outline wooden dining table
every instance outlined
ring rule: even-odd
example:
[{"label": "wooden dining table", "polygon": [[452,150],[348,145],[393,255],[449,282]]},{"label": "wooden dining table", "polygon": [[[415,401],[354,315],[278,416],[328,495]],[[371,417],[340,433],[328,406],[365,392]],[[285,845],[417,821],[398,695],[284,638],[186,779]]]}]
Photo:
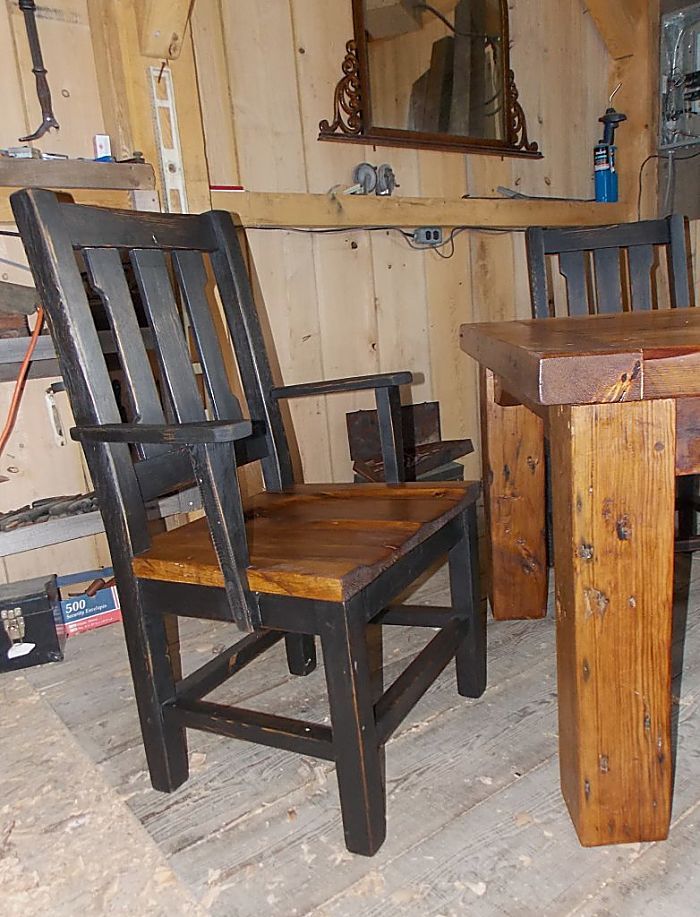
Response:
[{"label": "wooden dining table", "polygon": [[700,309],[673,309],[628,313],[461,325],[461,348],[481,366],[482,443],[487,534],[487,566],[491,609],[496,619],[541,618],[547,614],[548,582],[545,496],[547,439],[553,525],[560,769],[562,792],[581,843],[586,846],[665,839],[670,825],[673,776],[671,737],[671,647],[676,477],[700,472]]}]

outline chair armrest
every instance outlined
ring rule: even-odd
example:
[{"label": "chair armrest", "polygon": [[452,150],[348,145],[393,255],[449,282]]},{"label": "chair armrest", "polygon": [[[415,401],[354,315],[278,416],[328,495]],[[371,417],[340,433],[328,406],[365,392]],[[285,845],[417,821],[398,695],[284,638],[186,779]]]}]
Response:
[{"label": "chair armrest", "polygon": [[272,398],[276,400],[290,398],[304,397],[372,389],[379,389],[410,384],[413,379],[412,373],[407,371],[385,373],[352,377],[334,380],[330,380],[275,387],[271,391]]},{"label": "chair armrest", "polygon": [[79,426],[71,429],[71,438],[81,442],[89,442],[179,445],[186,446],[191,445],[230,442],[246,438],[252,434],[252,425],[250,421],[202,421],[180,424],[134,424],[125,423],[90,426]]}]

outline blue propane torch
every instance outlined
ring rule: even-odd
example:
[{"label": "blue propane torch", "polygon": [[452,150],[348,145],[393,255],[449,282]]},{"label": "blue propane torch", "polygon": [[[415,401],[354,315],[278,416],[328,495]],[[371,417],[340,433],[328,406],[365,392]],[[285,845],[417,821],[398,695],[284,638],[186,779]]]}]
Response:
[{"label": "blue propane torch", "polygon": [[626,114],[616,111],[612,104],[612,99],[622,84],[618,85],[609,97],[609,106],[603,116],[599,120],[604,126],[604,136],[594,149],[595,198],[597,202],[608,202],[613,203],[618,201],[618,175],[616,169],[616,147],[614,141],[615,130],[619,124],[627,119]]}]

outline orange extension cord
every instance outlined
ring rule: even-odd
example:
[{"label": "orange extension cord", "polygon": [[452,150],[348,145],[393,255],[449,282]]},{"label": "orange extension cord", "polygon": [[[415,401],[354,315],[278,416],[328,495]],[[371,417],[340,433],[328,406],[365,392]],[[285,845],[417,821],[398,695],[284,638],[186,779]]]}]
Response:
[{"label": "orange extension cord", "polygon": [[6,423],[0,437],[0,455],[3,453],[16,421],[28,370],[43,325],[44,315],[43,308],[39,307],[37,311],[37,320],[31,336],[30,342],[18,374],[11,400]]}]

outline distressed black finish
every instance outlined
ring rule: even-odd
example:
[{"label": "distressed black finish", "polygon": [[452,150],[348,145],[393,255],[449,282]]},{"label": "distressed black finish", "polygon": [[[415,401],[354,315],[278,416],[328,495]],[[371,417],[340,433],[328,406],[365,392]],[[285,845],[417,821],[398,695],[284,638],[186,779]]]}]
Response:
[{"label": "distressed black finish", "polygon": [[[636,310],[653,308],[652,270],[656,262],[656,248],[662,248],[668,264],[670,302],[672,307],[685,308],[691,306],[684,218],[678,214],[663,219],[596,227],[564,228],[531,228],[525,231],[533,318],[545,318],[553,315],[553,301],[547,275],[547,256],[558,256],[560,273],[565,277],[567,286],[568,314],[572,315],[620,311],[624,308]],[[621,284],[623,276],[626,282],[624,293]]]},{"label": "distressed black finish", "polygon": [[[188,777],[186,728],[195,728],[336,761],[347,848],[365,856],[376,852],[386,834],[383,743],[448,662],[455,657],[459,692],[477,697],[485,686],[485,629],[477,582],[475,483],[460,489],[456,509],[400,553],[394,546],[372,579],[341,602],[313,600],[295,595],[293,581],[285,595],[250,591],[250,550],[236,466],[259,458],[269,499],[289,501],[293,470],[277,399],[360,386],[377,389],[385,450],[398,480],[402,466],[398,387],[411,379],[407,372],[288,388],[274,385],[234,223],[227,212],[193,216],[123,213],[60,203],[51,191],[22,191],[12,196],[13,208],[51,328],[77,425],[75,435],[83,444],[103,515],[122,605],[124,626],[147,759],[154,788],[171,792]],[[145,501],[197,482],[223,578],[223,587],[134,576],[132,561],[152,544],[146,524]],[[291,671],[304,676],[315,667],[314,634],[322,638],[331,716],[331,727],[209,702],[202,698],[284,637]],[[165,615],[201,617],[236,623],[250,633],[196,671],[181,677],[178,655],[165,630]],[[421,625],[442,628],[393,686],[383,691],[380,660],[382,624]],[[453,607],[433,609],[390,604],[411,582],[449,554]],[[214,278],[229,327],[251,421],[244,420],[239,402],[231,391],[207,296]],[[122,421],[84,284],[84,275],[100,297],[119,359],[129,422]],[[131,262],[151,335],[144,336],[124,273],[125,254]],[[207,411],[193,366],[179,303],[183,306],[201,367]],[[397,493],[421,486],[396,484]],[[87,265],[82,278],[76,255]],[[351,506],[354,489],[342,501]]]},{"label": "distressed black finish", "polygon": [[[565,228],[530,228],[525,232],[533,319],[554,316],[554,302],[548,279],[547,259],[558,258],[559,271],[566,281],[568,315],[581,315],[618,312],[625,310],[649,310],[656,307],[657,297],[653,282],[658,257],[664,257],[667,265],[669,302],[672,308],[689,308],[692,302],[684,216],[676,214],[662,219],[595,227]],[[678,538],[676,551],[700,551],[700,536],[698,532],[698,476],[678,478]],[[548,555],[552,558],[550,489],[548,485]]]}]

